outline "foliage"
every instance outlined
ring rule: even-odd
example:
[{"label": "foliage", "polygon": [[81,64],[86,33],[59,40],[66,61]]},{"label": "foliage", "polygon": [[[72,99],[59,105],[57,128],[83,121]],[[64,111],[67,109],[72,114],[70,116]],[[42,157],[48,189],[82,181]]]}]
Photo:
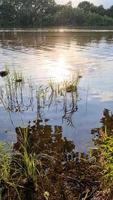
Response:
[{"label": "foliage", "polygon": [[57,25],[89,26],[112,26],[113,24],[113,7],[112,5],[109,9],[105,9],[102,5],[98,6],[95,6],[94,4],[87,1],[84,1],[79,4],[77,8],[73,8],[71,3],[70,1],[65,5],[57,5],[54,0],[23,0],[5,0],[0,2],[0,27],[4,28],[7,27],[39,27]]},{"label": "foliage", "polygon": [[101,130],[99,135],[100,140],[100,144],[99,146],[101,154],[103,159],[102,158],[103,165],[105,169],[104,178],[105,184],[105,186],[107,182],[107,187],[111,187],[112,189],[113,183],[113,115],[109,110],[105,109],[103,113],[103,117],[101,121],[102,125],[102,130]]},{"label": "foliage", "polygon": [[104,159],[105,175],[106,180],[107,178],[107,186],[109,186],[109,184],[113,186],[113,138],[112,136],[110,137],[106,137],[106,138],[103,142],[101,146],[102,156],[103,154]]},{"label": "foliage", "polygon": [[105,26],[110,25],[108,26],[112,25],[111,26],[113,25],[113,20],[109,17],[105,15],[103,16],[96,13],[89,13],[87,16],[87,20],[86,24],[87,26],[91,26],[93,23],[93,26]]},{"label": "foliage", "polygon": [[[96,143],[98,146],[98,154],[100,162],[103,167],[103,174],[101,182],[102,182],[102,186],[105,192],[104,191],[104,195],[107,197],[104,199],[109,198],[107,199],[112,199],[113,193],[113,114],[107,109],[105,109],[103,113],[103,116],[101,120],[102,126],[101,128],[97,129],[94,130],[94,132],[98,133],[98,138],[96,139]],[[101,193],[98,195],[102,197],[102,194]]]}]

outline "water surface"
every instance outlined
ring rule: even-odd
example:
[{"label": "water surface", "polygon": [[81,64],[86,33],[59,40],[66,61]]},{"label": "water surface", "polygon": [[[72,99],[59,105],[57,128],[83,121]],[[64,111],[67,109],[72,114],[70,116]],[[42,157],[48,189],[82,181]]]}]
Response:
[{"label": "water surface", "polygon": [[[0,70],[2,70],[6,64],[10,70],[14,70],[21,71],[26,79],[30,79],[34,85],[47,84],[49,80],[54,80],[60,83],[62,81],[71,76],[78,71],[82,76],[79,83],[78,90],[79,95],[78,102],[78,111],[72,114],[73,127],[67,124],[66,120],[62,120],[62,110],[59,108],[53,107],[43,114],[44,118],[50,119],[49,124],[54,125],[59,125],[63,127],[63,133],[67,138],[71,139],[75,142],[77,150],[86,151],[93,145],[92,140],[91,129],[100,126],[99,122],[104,108],[113,109],[113,31],[107,31],[73,30],[68,31],[61,29],[60,30],[26,31],[0,31]],[[5,111],[1,103],[0,112],[0,140],[15,140],[14,128],[10,120],[9,114]],[[21,124],[25,121],[33,120],[36,116],[36,112],[31,111],[30,111],[23,114],[13,113],[11,115],[15,125]],[[0,81],[2,87],[2,77]],[[3,132],[7,131],[7,133]]]}]

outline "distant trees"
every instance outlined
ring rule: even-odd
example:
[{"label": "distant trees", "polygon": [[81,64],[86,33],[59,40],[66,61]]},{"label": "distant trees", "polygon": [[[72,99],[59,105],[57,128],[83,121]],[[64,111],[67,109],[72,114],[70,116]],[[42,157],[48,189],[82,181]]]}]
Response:
[{"label": "distant trees", "polygon": [[102,5],[98,6],[95,6],[94,4],[87,1],[80,2],[77,8],[73,8],[70,0],[66,5],[57,5],[54,0],[0,0],[0,27],[40,27],[44,26],[61,25],[83,26],[112,26],[113,24],[113,7],[112,5],[109,9],[105,9]]},{"label": "distant trees", "polygon": [[1,1],[0,4],[0,26],[2,27],[9,26],[13,26],[14,25],[15,17],[15,11],[14,6],[9,2],[11,1],[6,1],[6,0],[2,3]]},{"label": "distant trees", "polygon": [[5,26],[9,25],[19,26],[25,27],[23,26],[39,26],[43,25],[44,20],[47,20],[48,22],[48,17],[49,19],[50,15],[53,15],[54,11],[55,4],[54,0],[2,0],[4,1],[0,1],[0,25],[5,27]]},{"label": "distant trees", "polygon": [[87,1],[82,1],[84,2],[79,3],[78,8],[82,9],[86,12],[92,11],[90,12],[95,12],[95,8],[94,4],[91,3]]},{"label": "distant trees", "polygon": [[113,19],[112,19],[109,17],[105,15],[104,16],[100,15],[97,13],[90,13],[87,15],[87,19],[86,24],[88,26],[93,26],[91,25],[96,26],[110,26],[111,25],[112,27],[113,23]]},{"label": "distant trees", "polygon": [[36,26],[40,26],[44,23],[43,22],[45,16],[47,19],[47,15],[52,14],[53,12],[54,4],[55,4],[53,0],[15,0],[17,1],[16,6],[16,13],[18,21],[17,21],[19,25],[26,26],[26,25],[29,26],[29,25]]},{"label": "distant trees", "polygon": [[73,17],[73,9],[71,3],[70,2],[68,3],[64,6],[65,5],[61,6],[57,6],[57,10],[53,17],[54,17],[54,24],[59,25],[65,25],[63,24],[68,25],[70,25]]},{"label": "distant trees", "polygon": [[112,6],[107,10],[107,14],[108,16],[113,18],[113,6]]},{"label": "distant trees", "polygon": [[103,16],[104,15],[106,14],[106,9],[104,9],[103,5],[97,6],[94,5],[94,4],[87,1],[82,1],[84,2],[79,3],[78,7],[82,9],[87,13],[87,12],[96,13]]},{"label": "distant trees", "polygon": [[107,14],[107,12],[104,8],[103,5],[99,5],[101,6],[96,7],[96,13],[98,13],[98,14],[103,16]]},{"label": "distant trees", "polygon": [[94,4],[87,1],[82,1],[84,2],[79,3],[78,8],[83,9],[85,16],[86,16],[85,25],[90,26],[109,26],[111,25],[112,27],[113,23],[113,6],[109,9],[108,10],[103,7],[103,5],[97,6],[94,5]]}]

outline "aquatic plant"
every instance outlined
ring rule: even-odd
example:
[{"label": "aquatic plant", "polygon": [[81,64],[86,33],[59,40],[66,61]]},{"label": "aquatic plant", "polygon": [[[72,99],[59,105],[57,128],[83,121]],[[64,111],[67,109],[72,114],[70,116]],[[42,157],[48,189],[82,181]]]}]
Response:
[{"label": "aquatic plant", "polygon": [[0,71],[0,76],[3,77],[7,76],[9,72],[4,70],[5,71]]},{"label": "aquatic plant", "polygon": [[51,92],[49,98],[50,101],[49,106],[53,103],[51,102],[55,102],[57,106],[57,102],[60,103],[60,101],[59,101],[61,98],[62,97],[63,106],[62,104],[63,109],[63,112],[62,119],[66,121],[68,125],[73,126],[72,117],[73,113],[75,113],[77,111],[78,107],[77,108],[78,97],[78,93],[77,89],[79,81],[81,77],[79,74],[80,73],[78,73],[74,75],[68,80],[64,80],[64,81],[60,83],[55,83],[57,82],[51,81],[49,82],[49,86],[51,90]]},{"label": "aquatic plant", "polygon": [[5,77],[9,74],[9,70],[7,65],[5,65],[5,67],[1,72],[0,70],[0,75],[3,79]]},{"label": "aquatic plant", "polygon": [[[58,104],[62,105],[62,110],[64,110],[64,120],[66,117],[66,113],[70,113],[70,117],[73,112],[76,112],[77,96],[78,98],[77,89],[78,84],[80,77],[78,73],[77,75],[70,78],[69,77],[69,81],[64,81],[60,83],[56,83],[55,81],[49,81],[49,82],[46,86],[42,85],[37,86],[37,87],[33,86],[32,82],[30,81],[25,80],[22,74],[22,73],[17,72],[15,71],[8,73],[7,77],[4,77],[4,84],[1,88],[0,93],[0,99],[5,109],[10,112],[22,112],[26,111],[30,109],[37,109],[37,116],[40,115],[41,117],[41,112],[45,110],[44,109],[48,107],[49,109],[53,104],[53,106],[57,106]],[[68,87],[73,87],[70,92],[67,88],[70,88]],[[36,105],[37,103],[37,106],[33,106]],[[69,117],[68,115],[67,120]]]},{"label": "aquatic plant", "polygon": [[[6,110],[10,112],[22,112],[27,110],[32,107],[32,103],[33,103],[32,99],[33,99],[32,89],[31,85],[27,84],[27,86],[25,85],[23,75],[22,77],[22,73],[19,73],[15,71],[11,73],[10,73],[5,77],[4,78],[4,84],[0,89],[0,100]],[[27,87],[28,94],[28,98],[26,96],[25,87]],[[27,100],[25,99],[27,98]]]}]

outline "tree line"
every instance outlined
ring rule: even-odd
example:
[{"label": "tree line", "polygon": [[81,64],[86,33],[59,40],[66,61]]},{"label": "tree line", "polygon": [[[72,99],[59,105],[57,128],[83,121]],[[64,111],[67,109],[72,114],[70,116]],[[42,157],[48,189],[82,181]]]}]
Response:
[{"label": "tree line", "polygon": [[112,6],[108,9],[104,9],[103,5],[97,6],[92,3],[85,1],[81,2],[76,8],[72,7],[72,4],[70,0],[66,5],[60,5],[56,4],[54,0],[0,0],[0,26],[1,28],[12,27],[34,27],[55,26],[106,26],[113,26],[113,6]]}]

